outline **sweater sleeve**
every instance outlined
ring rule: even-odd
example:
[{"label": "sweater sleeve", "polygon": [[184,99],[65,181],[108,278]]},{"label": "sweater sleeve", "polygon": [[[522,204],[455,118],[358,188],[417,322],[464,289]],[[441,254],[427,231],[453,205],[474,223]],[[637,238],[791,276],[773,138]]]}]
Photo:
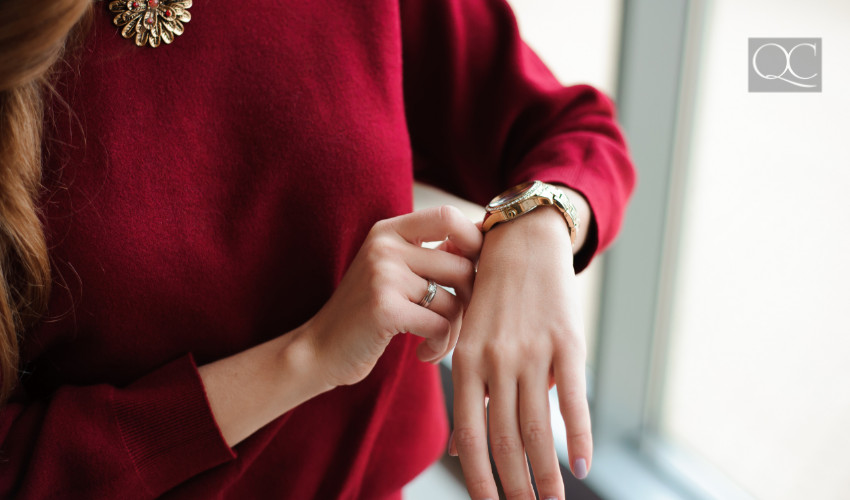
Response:
[{"label": "sweater sleeve", "polygon": [[61,386],[49,399],[27,400],[20,389],[10,402],[0,410],[0,497],[5,498],[153,498],[199,473],[235,458],[234,453],[224,440],[211,412],[197,368],[191,355],[186,355],[150,373],[124,388],[105,385],[81,387]]},{"label": "sweater sleeve", "polygon": [[574,259],[575,272],[579,272],[614,241],[620,228],[627,203],[637,179],[621,132],[615,121],[613,104],[603,93],[587,85],[562,86],[532,50],[521,40],[513,13],[505,0],[401,0],[401,26],[403,42],[403,69],[406,112],[414,156],[415,177],[483,205],[507,187],[533,179],[563,184],[585,195],[594,217],[584,246]]}]

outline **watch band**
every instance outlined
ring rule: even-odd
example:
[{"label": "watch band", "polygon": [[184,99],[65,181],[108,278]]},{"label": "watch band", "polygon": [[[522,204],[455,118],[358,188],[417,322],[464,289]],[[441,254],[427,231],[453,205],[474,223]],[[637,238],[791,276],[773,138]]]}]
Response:
[{"label": "watch band", "polygon": [[534,181],[516,186],[495,197],[486,208],[487,212],[482,223],[482,230],[486,232],[499,223],[511,221],[541,206],[551,205],[557,208],[563,215],[569,228],[571,242],[574,246],[580,224],[580,220],[576,209],[566,194],[555,186],[539,181]]}]

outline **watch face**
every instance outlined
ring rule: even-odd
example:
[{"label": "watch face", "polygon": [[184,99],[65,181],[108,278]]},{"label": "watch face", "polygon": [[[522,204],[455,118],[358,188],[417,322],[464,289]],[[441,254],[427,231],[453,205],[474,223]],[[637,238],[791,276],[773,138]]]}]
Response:
[{"label": "watch face", "polygon": [[509,203],[522,195],[534,186],[535,182],[525,182],[527,183],[520,184],[509,189],[499,195],[490,202],[489,207],[495,207]]}]

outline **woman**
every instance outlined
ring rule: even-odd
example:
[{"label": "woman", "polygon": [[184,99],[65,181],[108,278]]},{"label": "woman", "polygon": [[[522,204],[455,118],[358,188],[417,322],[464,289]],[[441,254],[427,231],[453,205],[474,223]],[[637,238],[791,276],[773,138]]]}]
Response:
[{"label": "woman", "polygon": [[[574,474],[583,478],[591,464],[590,421],[584,389],[584,339],[573,277],[614,239],[635,178],[608,99],[587,86],[562,88],[519,38],[510,8],[501,0],[408,0],[224,3],[157,0],[89,3],[82,0],[31,0],[0,5],[2,119],[0,159],[0,227],[2,231],[2,386],[0,490],[4,496],[94,498],[399,498],[402,486],[441,454],[447,430],[435,365],[455,345],[455,444],[472,498],[497,498],[487,453],[487,429],[504,489],[512,499],[533,495],[525,459],[527,453],[542,498],[564,498],[548,420],[547,388],[558,382]],[[544,207],[484,233],[448,207],[409,214],[413,176],[481,203],[508,187],[532,179],[561,185],[576,207],[581,224],[575,242],[560,211]],[[69,33],[81,35],[81,45],[59,57]],[[423,250],[421,241],[446,239],[441,249]],[[430,283],[455,287],[456,297]],[[489,429],[483,402],[489,394]]]}]

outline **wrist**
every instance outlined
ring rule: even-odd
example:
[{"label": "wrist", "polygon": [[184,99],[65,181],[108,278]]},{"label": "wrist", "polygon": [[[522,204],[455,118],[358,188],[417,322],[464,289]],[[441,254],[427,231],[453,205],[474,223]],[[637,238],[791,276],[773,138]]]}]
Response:
[{"label": "wrist", "polygon": [[286,368],[281,373],[282,378],[302,381],[303,395],[304,401],[335,388],[333,384],[327,382],[325,375],[327,371],[322,358],[312,339],[314,338],[313,331],[314,326],[312,320],[308,322],[289,333],[279,338],[281,342],[278,353],[278,365]]},{"label": "wrist", "polygon": [[520,291],[523,296],[530,294],[537,297],[533,302],[547,303],[538,293],[539,290],[559,290],[565,281],[575,276],[573,255],[570,251],[569,231],[559,210],[549,207],[541,207],[518,219],[495,227],[485,235],[473,291],[473,300],[482,300],[491,310],[508,311],[515,309],[518,300],[515,293],[505,293],[506,290]]},{"label": "wrist", "polygon": [[[558,227],[551,216],[541,217],[550,206],[562,215],[560,227],[566,226],[570,239],[570,244],[567,248],[568,253],[574,254],[580,251],[586,239],[587,227],[591,227],[593,223],[588,202],[580,193],[562,184],[551,184],[538,180],[523,183],[506,190],[492,199],[486,208],[487,212],[482,222],[482,231],[488,232],[498,226],[512,225],[516,228],[521,220],[526,230],[531,229],[533,236],[536,226],[536,233],[544,235]],[[529,224],[530,217],[536,217],[535,225]],[[547,217],[550,222],[543,222]]]},{"label": "wrist", "polygon": [[548,252],[555,251],[561,251],[567,255],[572,255],[569,228],[565,222],[563,216],[556,208],[549,206],[541,206],[518,218],[495,226],[485,234],[482,255],[487,248],[512,248],[514,253],[523,255],[541,248]]},{"label": "wrist", "polygon": [[562,214],[553,206],[540,206],[513,220],[500,224],[496,225],[484,235],[508,228],[517,228],[521,231],[526,233],[547,234],[553,231],[566,234],[569,240],[569,227],[566,223]]}]

